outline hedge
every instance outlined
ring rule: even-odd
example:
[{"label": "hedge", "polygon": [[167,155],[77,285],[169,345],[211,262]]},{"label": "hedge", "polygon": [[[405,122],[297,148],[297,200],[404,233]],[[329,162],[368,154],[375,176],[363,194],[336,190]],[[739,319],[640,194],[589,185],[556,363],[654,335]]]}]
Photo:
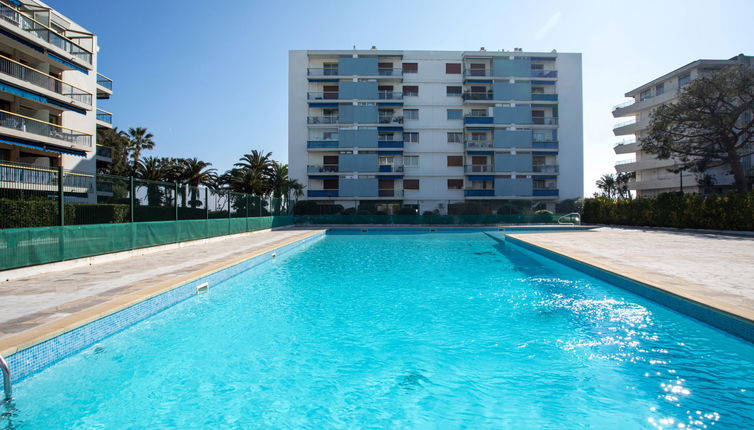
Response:
[{"label": "hedge", "polygon": [[657,197],[615,201],[604,198],[591,198],[584,201],[582,221],[586,223],[597,224],[704,229],[754,231],[754,192],[747,194],[732,194],[703,196],[696,194],[685,194],[677,192],[659,194]]}]

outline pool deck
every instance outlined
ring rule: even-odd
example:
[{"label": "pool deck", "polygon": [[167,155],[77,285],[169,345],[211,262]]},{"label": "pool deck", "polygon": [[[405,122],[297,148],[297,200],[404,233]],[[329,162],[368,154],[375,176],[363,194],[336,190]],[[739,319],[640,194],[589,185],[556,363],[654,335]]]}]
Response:
[{"label": "pool deck", "polygon": [[0,282],[0,355],[6,356],[94,320],[209,274],[280,247],[315,235],[325,230],[313,227],[265,230],[198,242],[192,245],[162,250],[136,256],[126,254],[121,258],[89,265],[57,270]]},{"label": "pool deck", "polygon": [[673,294],[754,322],[754,237],[631,228],[627,229],[602,227],[586,231],[516,234],[509,236],[587,264],[634,280]]}]

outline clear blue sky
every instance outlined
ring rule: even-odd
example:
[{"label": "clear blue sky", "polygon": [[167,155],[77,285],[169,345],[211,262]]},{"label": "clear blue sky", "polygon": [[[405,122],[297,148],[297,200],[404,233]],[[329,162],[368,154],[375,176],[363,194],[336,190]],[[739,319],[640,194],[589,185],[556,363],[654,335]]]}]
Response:
[{"label": "clear blue sky", "polygon": [[143,125],[154,133],[157,146],[154,155],[196,157],[208,161],[221,171],[230,168],[240,155],[254,149],[272,151],[275,159],[287,161],[287,58],[289,49],[365,49],[375,45],[381,49],[476,50],[483,46],[490,50],[521,48],[527,51],[579,52],[583,54],[585,165],[585,193],[592,194],[594,181],[603,173],[613,172],[614,152],[612,106],[623,101],[624,92],[698,58],[727,58],[741,53],[754,54],[754,1],[544,1],[475,1],[471,3],[455,1],[330,1],[322,3],[306,1],[152,1],[48,0],[49,4],[99,36],[99,71],[114,80],[114,97],[100,106],[114,113],[114,124],[122,129]]}]

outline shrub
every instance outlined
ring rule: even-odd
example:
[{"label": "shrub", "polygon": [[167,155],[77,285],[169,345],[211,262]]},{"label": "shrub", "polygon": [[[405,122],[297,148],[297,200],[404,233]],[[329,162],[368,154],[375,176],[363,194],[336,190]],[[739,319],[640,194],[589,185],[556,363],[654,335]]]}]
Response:
[{"label": "shrub", "polygon": [[553,213],[553,212],[548,210],[543,209],[535,211],[535,214],[543,214],[552,215]]},{"label": "shrub", "polygon": [[697,194],[685,194],[677,192],[659,194],[656,198],[640,198],[632,200],[613,201],[605,198],[591,198],[584,201],[582,220],[586,223],[640,226],[732,230],[754,230],[754,192],[747,194],[710,195],[705,197]]}]

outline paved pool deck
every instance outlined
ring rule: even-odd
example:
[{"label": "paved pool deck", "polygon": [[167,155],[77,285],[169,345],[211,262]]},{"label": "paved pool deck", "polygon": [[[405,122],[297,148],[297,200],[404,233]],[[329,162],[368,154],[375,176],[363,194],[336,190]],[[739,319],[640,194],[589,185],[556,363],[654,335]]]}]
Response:
[{"label": "paved pool deck", "polygon": [[89,265],[57,270],[0,282],[0,355],[6,356],[103,316],[114,312],[206,275],[288,244],[308,238],[325,230],[313,228],[289,228],[261,231],[205,240],[183,247],[160,250],[137,256],[130,255]]},{"label": "paved pool deck", "polygon": [[754,237],[646,229],[626,229],[601,227],[586,231],[516,234],[507,235],[517,239],[590,265],[640,282],[716,309],[721,310],[754,322]]}]

